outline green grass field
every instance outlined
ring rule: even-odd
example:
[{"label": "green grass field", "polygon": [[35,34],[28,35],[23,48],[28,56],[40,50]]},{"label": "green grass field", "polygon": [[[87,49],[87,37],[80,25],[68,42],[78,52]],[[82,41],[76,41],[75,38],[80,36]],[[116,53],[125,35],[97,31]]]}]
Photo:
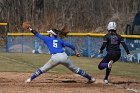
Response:
[{"label": "green grass field", "polygon": [[[50,58],[50,55],[42,54],[33,54],[15,53],[0,53],[0,71],[3,72],[32,72],[36,71],[39,67],[43,66]],[[140,79],[140,64],[132,63],[130,63],[116,62],[113,66],[111,74],[115,76],[120,76],[133,78]],[[72,56],[74,57],[70,57],[75,63],[77,66],[83,69],[88,73],[93,74],[105,74],[105,70],[101,71],[98,69],[98,65],[101,60],[101,59],[90,58],[84,57],[78,57]],[[60,73],[72,73],[68,69],[63,66],[59,65],[60,66],[57,66],[51,70],[50,70],[51,72]]]}]

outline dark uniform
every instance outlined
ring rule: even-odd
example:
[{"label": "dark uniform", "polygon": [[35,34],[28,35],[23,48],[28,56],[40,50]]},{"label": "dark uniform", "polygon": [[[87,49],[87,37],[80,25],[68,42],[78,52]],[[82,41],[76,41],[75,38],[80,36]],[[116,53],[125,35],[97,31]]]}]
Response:
[{"label": "dark uniform", "polygon": [[103,45],[101,46],[100,51],[102,52],[106,46],[106,48],[107,54],[100,63],[99,62],[98,68],[101,70],[106,68],[106,74],[104,78],[104,80],[108,80],[108,77],[111,71],[111,68],[108,67],[108,64],[112,59],[114,63],[115,62],[118,61],[121,55],[120,43],[121,43],[128,55],[129,54],[130,54],[128,49],[125,43],[123,38],[119,35],[117,33],[113,34],[109,33],[110,34],[106,34],[104,37]]}]

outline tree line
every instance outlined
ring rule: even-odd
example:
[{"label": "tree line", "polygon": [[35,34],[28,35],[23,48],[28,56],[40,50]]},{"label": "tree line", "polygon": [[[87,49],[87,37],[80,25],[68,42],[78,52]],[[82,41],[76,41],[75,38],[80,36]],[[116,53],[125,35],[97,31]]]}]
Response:
[{"label": "tree line", "polygon": [[[32,23],[33,27],[37,29],[38,31],[42,32],[46,31],[49,27],[52,27],[59,28],[64,25],[67,25],[69,31],[72,32],[90,32],[103,33],[105,32],[107,23],[112,20],[117,22],[118,23],[118,27],[119,33],[124,33],[124,29],[127,23],[131,22],[136,12],[139,11],[140,7],[140,0],[0,0],[0,22],[8,22],[9,24],[9,32],[24,32],[24,31],[21,27],[22,22],[26,21],[30,21]],[[5,28],[0,27],[2,31]],[[0,33],[4,33],[4,30],[3,32],[1,31]]]}]

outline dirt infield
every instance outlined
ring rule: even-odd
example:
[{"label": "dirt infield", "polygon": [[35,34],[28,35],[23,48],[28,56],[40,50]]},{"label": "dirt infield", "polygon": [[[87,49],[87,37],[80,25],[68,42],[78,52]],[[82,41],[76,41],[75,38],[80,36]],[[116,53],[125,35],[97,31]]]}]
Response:
[{"label": "dirt infield", "polygon": [[140,93],[140,81],[135,79],[126,78],[115,76],[116,77],[111,76],[110,80],[112,81],[110,85],[104,85],[102,81],[102,75],[94,76],[97,77],[97,82],[92,84],[86,84],[86,80],[83,78],[77,75],[73,74],[65,74],[47,73],[42,75],[32,82],[27,84],[23,82],[33,73],[27,73],[9,72],[0,72],[0,93],[138,93],[138,92]]}]

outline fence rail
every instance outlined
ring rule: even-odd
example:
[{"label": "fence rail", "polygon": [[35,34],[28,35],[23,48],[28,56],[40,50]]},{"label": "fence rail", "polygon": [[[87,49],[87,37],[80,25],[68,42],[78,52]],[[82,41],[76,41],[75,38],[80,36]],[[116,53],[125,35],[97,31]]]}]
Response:
[{"label": "fence rail", "polygon": [[[102,37],[106,34],[102,34],[90,33],[69,33],[68,36],[94,36],[99,37],[97,36]],[[8,36],[34,36],[34,34],[32,33],[8,33]],[[121,35],[122,37],[127,38],[139,38],[140,40],[140,35]],[[48,33],[39,33],[43,35],[48,35]]]},{"label": "fence rail", "polygon": [[[9,52],[13,52],[30,53],[34,52],[37,53],[49,53],[49,51],[48,49],[40,39],[36,37],[31,33],[8,33],[7,38],[7,51]],[[69,33],[68,36],[68,38],[65,38],[66,41],[70,43],[75,45],[76,47],[80,52],[83,56],[92,57],[97,57],[97,58],[105,56],[106,52],[104,49],[104,54],[102,55],[99,54],[98,51],[102,44],[102,38],[105,34],[86,33]],[[140,35],[122,35],[123,38],[124,36],[127,45],[131,53],[131,60],[129,61],[136,62],[140,62]],[[127,61],[126,56],[126,55],[122,46],[121,47],[121,53],[122,53],[121,58],[122,62]],[[74,55],[72,51],[70,49],[66,48],[66,51],[68,55]],[[46,33],[40,33],[43,35],[49,35]]]}]

